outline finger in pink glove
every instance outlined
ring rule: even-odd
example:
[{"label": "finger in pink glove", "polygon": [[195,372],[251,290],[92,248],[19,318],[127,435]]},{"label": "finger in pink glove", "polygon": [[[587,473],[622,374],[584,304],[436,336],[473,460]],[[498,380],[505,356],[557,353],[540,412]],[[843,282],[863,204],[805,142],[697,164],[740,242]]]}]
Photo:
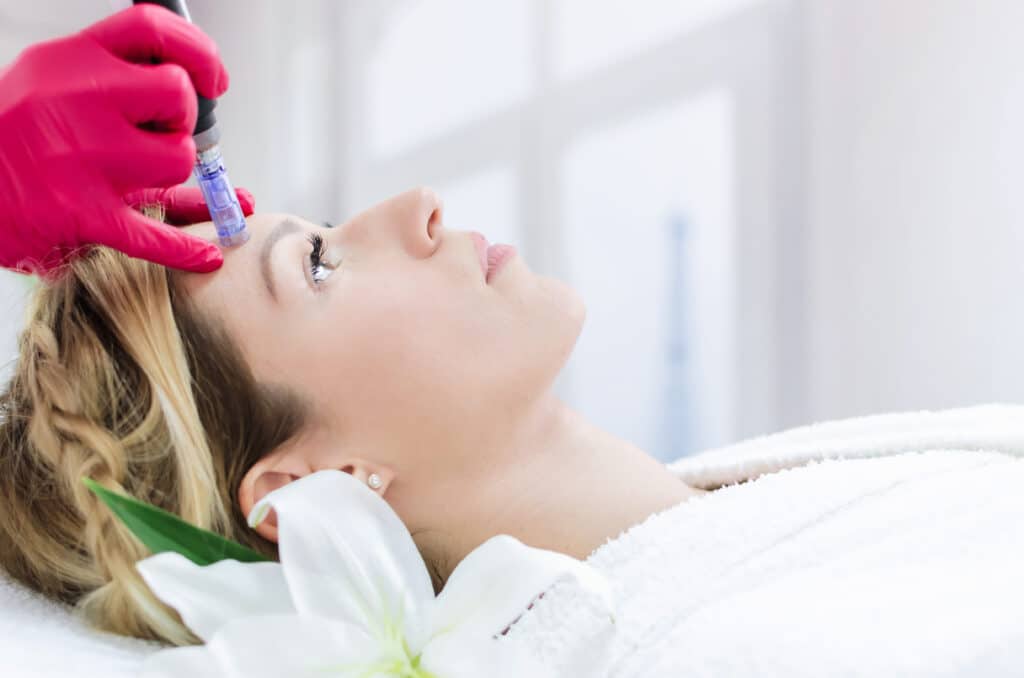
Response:
[{"label": "finger in pink glove", "polygon": [[[216,246],[211,250],[204,249],[208,241],[175,228],[174,225],[185,225],[208,221],[210,217],[209,209],[198,186],[175,186],[168,188],[151,188],[133,192],[125,196],[125,203],[137,212],[128,219],[144,228],[154,228],[153,237],[142,244],[138,256],[151,260],[156,256],[177,256],[188,265],[180,267],[195,272],[210,272],[219,268],[223,262],[223,252]],[[137,211],[141,206],[160,204],[164,208],[166,223],[156,222]],[[251,193],[239,187],[236,192],[245,217],[253,213],[255,201]],[[190,251],[203,251],[203,256],[198,259],[189,259]]]},{"label": "finger in pink glove", "polygon": [[[166,188],[151,188],[133,192],[125,196],[125,201],[129,206],[137,209],[145,205],[160,204],[165,210],[167,223],[178,225],[187,225],[207,221],[211,219],[208,207],[199,188],[194,186],[181,186]],[[253,215],[255,200],[251,192],[243,188],[237,188],[236,193],[245,216]]]}]

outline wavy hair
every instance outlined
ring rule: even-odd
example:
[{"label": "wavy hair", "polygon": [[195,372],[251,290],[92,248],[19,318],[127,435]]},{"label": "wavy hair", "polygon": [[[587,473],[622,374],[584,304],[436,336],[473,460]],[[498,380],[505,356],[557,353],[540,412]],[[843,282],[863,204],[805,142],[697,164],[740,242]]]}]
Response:
[{"label": "wavy hair", "polygon": [[21,584],[70,605],[93,626],[116,633],[184,645],[200,642],[173,609],[155,597],[133,565],[150,553],[79,480],[84,475],[106,487],[169,510],[189,522],[227,536],[276,560],[278,547],[248,527],[235,496],[243,475],[257,460],[300,432],[308,409],[296,395],[282,388],[257,382],[224,328],[190,304],[171,271],[99,246],[69,264],[61,276],[36,288],[30,301],[13,377],[0,396],[0,566]]}]

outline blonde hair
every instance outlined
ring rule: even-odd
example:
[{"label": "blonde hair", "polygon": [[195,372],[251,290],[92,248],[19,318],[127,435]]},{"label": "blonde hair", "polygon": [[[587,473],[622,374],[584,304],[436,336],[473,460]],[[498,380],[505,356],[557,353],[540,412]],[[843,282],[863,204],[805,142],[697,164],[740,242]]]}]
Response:
[{"label": "blonde hair", "polygon": [[256,382],[223,328],[197,311],[175,285],[176,276],[162,268],[99,246],[70,264],[59,279],[39,286],[31,298],[14,376],[0,398],[0,566],[20,583],[73,606],[93,626],[116,633],[184,645],[199,642],[174,610],[154,597],[133,565],[150,553],[79,480],[83,476],[177,514],[188,522],[224,535],[277,560],[277,546],[248,528],[234,496],[243,475],[256,461],[301,430],[306,409],[291,392]]}]

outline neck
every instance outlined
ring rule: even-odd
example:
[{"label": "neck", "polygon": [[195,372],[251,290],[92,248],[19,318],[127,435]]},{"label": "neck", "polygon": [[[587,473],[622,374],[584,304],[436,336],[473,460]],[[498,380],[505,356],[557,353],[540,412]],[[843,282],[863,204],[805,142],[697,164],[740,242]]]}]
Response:
[{"label": "neck", "polygon": [[703,492],[687,485],[666,469],[663,464],[641,449],[594,426],[551,394],[538,404],[507,439],[509,446],[493,459],[504,460],[488,468],[473,486],[480,489],[471,499],[474,510],[445,532],[452,536],[439,555],[441,574],[445,580],[453,567],[482,542],[495,534],[508,534],[531,546],[560,552],[585,560],[596,548],[656,512],[673,506]]}]

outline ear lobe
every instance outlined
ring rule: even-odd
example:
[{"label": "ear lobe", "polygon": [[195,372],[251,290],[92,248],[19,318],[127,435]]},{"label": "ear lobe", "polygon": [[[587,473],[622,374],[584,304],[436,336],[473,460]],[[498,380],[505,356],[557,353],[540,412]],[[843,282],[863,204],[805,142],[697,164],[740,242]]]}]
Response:
[{"label": "ear lobe", "polygon": [[[246,472],[238,486],[237,495],[238,504],[242,514],[248,518],[256,504],[268,494],[308,474],[326,468],[333,468],[350,474],[361,483],[368,484],[371,474],[376,476],[372,490],[383,496],[395,476],[394,470],[364,458],[347,457],[334,448],[336,444],[330,437],[314,438],[307,436],[299,442],[287,444],[261,459]],[[261,537],[278,544],[278,532],[276,512],[271,508],[254,529]]]},{"label": "ear lobe", "polygon": [[[339,469],[351,475],[361,483],[368,485],[372,490],[383,496],[395,475],[391,469],[385,466],[379,466],[371,462],[359,459],[354,463],[349,464]],[[376,484],[370,484],[370,480],[372,476],[376,476],[375,480]]]}]

